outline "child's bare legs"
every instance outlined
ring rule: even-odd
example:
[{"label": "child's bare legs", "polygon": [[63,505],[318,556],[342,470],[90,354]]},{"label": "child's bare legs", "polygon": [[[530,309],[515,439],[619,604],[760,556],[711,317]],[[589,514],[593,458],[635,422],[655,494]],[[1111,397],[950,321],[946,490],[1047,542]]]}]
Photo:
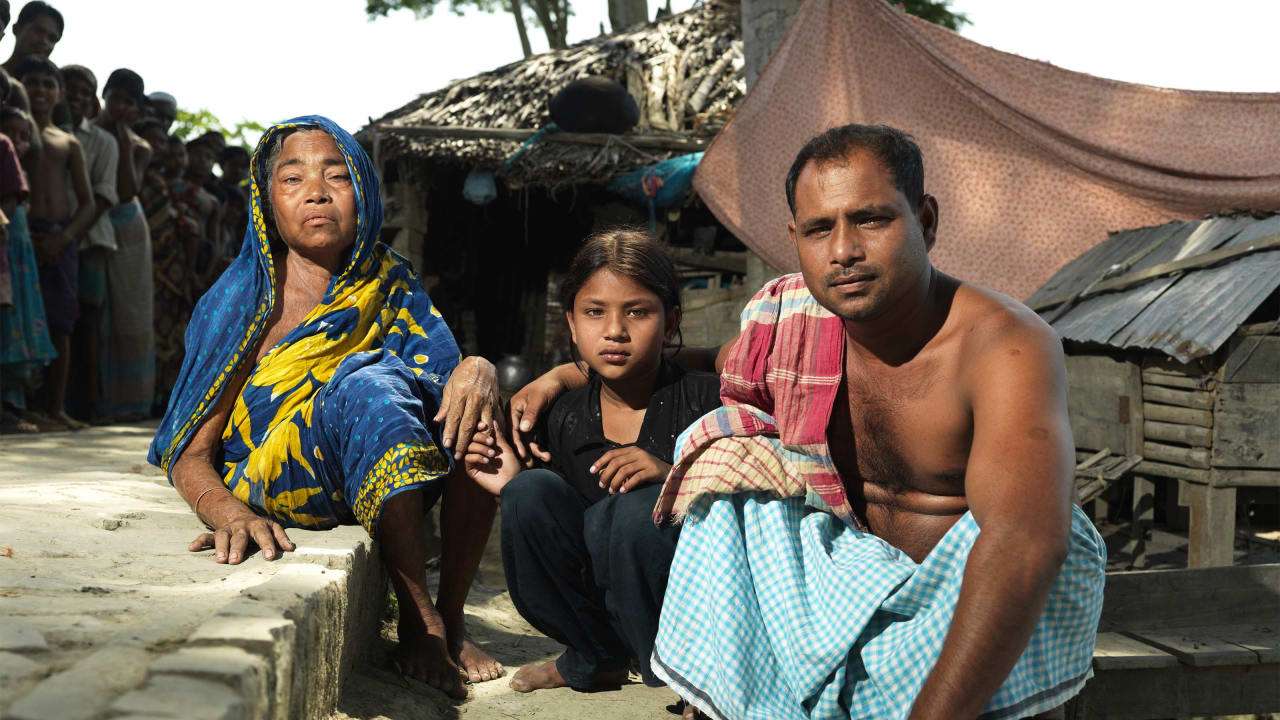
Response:
[{"label": "child's bare legs", "polygon": [[48,367],[45,384],[42,390],[45,414],[52,420],[64,424],[69,430],[83,430],[87,425],[70,417],[65,410],[66,389],[70,366],[69,359],[71,346],[70,335],[65,333],[58,333],[50,336],[57,355]]}]

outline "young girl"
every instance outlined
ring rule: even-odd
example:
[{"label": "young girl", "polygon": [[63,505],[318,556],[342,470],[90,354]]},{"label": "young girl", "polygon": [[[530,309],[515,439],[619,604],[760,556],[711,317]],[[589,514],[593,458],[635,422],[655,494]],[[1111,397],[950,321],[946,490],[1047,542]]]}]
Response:
[{"label": "young girl", "polygon": [[592,236],[574,259],[560,291],[578,358],[589,370],[589,385],[561,396],[548,414],[545,434],[551,459],[546,467],[522,471],[508,439],[499,437],[493,449],[482,435],[472,442],[466,459],[468,474],[502,500],[502,553],[507,582],[515,607],[536,629],[568,646],[558,660],[523,667],[510,682],[518,692],[565,686],[586,690],[622,684],[635,661],[647,686],[662,686],[648,667],[679,529],[653,525],[652,512],[673,456],[675,439],[691,423],[720,405],[718,376],[688,371],[664,356],[664,347],[677,333],[681,312],[678,280],[671,262],[646,233],[619,229]]}]

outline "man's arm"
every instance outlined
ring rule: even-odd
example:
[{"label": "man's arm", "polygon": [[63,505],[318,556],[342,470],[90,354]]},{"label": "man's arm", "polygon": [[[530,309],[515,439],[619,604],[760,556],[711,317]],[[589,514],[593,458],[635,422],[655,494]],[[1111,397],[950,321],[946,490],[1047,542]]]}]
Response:
[{"label": "man's arm", "polygon": [[93,160],[90,166],[89,171],[91,190],[94,196],[95,212],[89,227],[93,226],[104,213],[117,203],[118,196],[116,187],[119,151],[114,143],[103,143],[103,149]]},{"label": "man's arm", "polygon": [[1067,417],[1065,371],[1060,343],[1051,329],[1036,318],[1014,312],[997,320],[977,340],[968,374],[975,432],[965,479],[966,496],[980,531],[967,560],[956,611],[940,655],[912,709],[910,718],[975,718],[1006,679],[1029,640],[1069,549],[1074,448]]},{"label": "man's arm", "polygon": [[[78,205],[76,212],[67,226],[60,234],[69,243],[80,236],[87,230],[94,218],[95,206],[89,183],[84,154],[81,145],[74,137],[70,137],[67,168]],[[57,246],[59,250],[64,246],[65,242],[59,242]]]}]

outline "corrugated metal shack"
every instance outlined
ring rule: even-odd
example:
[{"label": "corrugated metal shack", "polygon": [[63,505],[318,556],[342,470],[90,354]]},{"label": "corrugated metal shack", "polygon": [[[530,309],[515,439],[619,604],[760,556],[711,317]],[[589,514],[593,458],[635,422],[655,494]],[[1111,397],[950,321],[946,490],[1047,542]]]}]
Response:
[{"label": "corrugated metal shack", "polygon": [[[1134,534],[1139,548],[1152,520],[1157,482],[1167,503],[1165,517],[1174,524],[1179,505],[1189,506],[1189,566],[1231,565],[1236,531],[1238,488],[1258,499],[1274,501],[1280,482],[1280,262],[1280,216],[1233,215],[1118,232],[1061,269],[1027,301],[1062,336],[1066,350],[1072,427],[1079,454],[1102,467],[1107,450],[1113,466],[1132,473]],[[1107,512],[1104,500],[1095,510]]]}]

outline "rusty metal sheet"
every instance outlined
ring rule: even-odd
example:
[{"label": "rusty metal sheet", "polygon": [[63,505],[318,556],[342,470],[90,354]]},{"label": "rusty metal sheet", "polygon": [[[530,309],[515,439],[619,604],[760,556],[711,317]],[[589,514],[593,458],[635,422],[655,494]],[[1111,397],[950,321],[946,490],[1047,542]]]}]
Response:
[{"label": "rusty metal sheet", "polygon": [[[1126,348],[1131,347],[1158,350],[1185,362],[1215,352],[1247,317],[1280,286],[1280,250],[1239,257],[1217,267],[1196,269],[1153,280],[1136,287],[1086,298],[1054,321],[1053,326],[1062,338]],[[1195,222],[1175,223],[1113,234],[1108,240],[1067,265],[1032,297],[1045,297],[1082,289],[1116,263],[1128,262],[1138,253],[1147,252],[1128,269],[1138,270],[1280,233],[1280,214],[1262,219],[1245,216],[1217,217]],[[1052,317],[1054,308],[1042,313]]]},{"label": "rusty metal sheet", "polygon": [[1280,286],[1280,251],[1268,251],[1246,256],[1223,265],[1187,273],[1108,342],[1113,346],[1155,349],[1184,362],[1211,354],[1224,344],[1246,318]]}]

